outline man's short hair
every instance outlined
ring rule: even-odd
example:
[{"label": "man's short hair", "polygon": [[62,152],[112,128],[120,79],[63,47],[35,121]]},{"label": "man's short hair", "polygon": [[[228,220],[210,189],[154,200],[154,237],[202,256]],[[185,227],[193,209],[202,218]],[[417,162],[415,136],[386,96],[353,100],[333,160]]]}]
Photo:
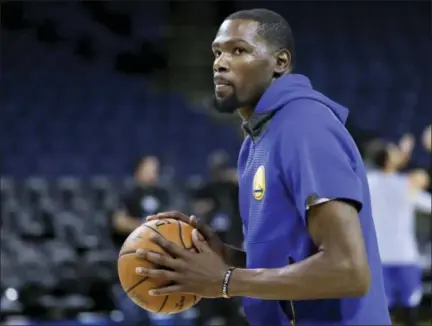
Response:
[{"label": "man's short hair", "polygon": [[275,50],[286,49],[291,53],[291,66],[293,66],[295,55],[295,43],[291,28],[287,21],[282,16],[275,12],[267,9],[252,9],[250,10],[244,10],[235,12],[226,18],[226,20],[232,20],[239,19],[255,21],[259,23],[258,34],[266,40],[270,46],[272,46],[277,49]]}]

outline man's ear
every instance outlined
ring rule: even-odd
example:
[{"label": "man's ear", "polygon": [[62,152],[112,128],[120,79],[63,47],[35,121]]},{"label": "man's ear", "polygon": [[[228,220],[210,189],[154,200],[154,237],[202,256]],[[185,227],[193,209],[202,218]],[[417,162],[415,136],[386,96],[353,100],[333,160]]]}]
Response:
[{"label": "man's ear", "polygon": [[286,49],[282,49],[275,53],[275,57],[276,63],[274,71],[274,77],[278,77],[289,71],[291,67],[291,62],[292,58],[291,53],[287,50]]}]

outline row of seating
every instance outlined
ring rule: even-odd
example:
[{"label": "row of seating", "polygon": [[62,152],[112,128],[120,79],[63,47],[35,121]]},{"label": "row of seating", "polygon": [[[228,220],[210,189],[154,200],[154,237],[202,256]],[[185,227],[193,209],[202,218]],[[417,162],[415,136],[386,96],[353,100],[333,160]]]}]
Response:
[{"label": "row of seating", "polygon": [[[91,20],[80,4],[44,4],[40,6],[24,5],[25,15],[35,22],[47,17],[65,26],[61,31],[66,33],[66,25],[77,26],[98,36],[106,47],[93,62],[88,63],[75,56],[71,45],[66,41],[56,45],[40,43],[33,28],[2,32],[2,86],[5,95],[1,97],[0,126],[0,137],[9,141],[1,141],[2,169],[5,173],[18,176],[43,175],[57,176],[67,174],[83,175],[106,174],[121,176],[129,172],[132,159],[143,152],[156,154],[169,165],[175,166],[176,176],[183,177],[193,173],[205,173],[205,159],[210,151],[223,147],[235,158],[241,142],[236,128],[215,122],[201,110],[188,102],[182,95],[152,91],[145,79],[123,75],[113,70],[113,58],[120,49],[137,46],[135,37],[121,37],[101,28],[99,23]],[[428,32],[428,3],[376,4],[368,6],[358,3],[339,5],[316,3],[313,8],[301,3],[291,3],[286,6],[275,3],[253,3],[237,1],[239,8],[262,5],[284,14],[292,26],[297,42],[296,71],[307,74],[315,87],[351,109],[350,122],[361,129],[372,131],[385,138],[395,140],[408,130],[419,136],[427,121],[432,119],[431,67],[428,63],[432,53]],[[414,159],[421,164],[427,163],[427,155],[417,148]],[[168,16],[168,8],[158,8],[158,16]],[[136,34],[146,28],[134,26]],[[399,24],[401,15],[406,18],[404,25]],[[140,5],[133,14],[145,10]]]}]

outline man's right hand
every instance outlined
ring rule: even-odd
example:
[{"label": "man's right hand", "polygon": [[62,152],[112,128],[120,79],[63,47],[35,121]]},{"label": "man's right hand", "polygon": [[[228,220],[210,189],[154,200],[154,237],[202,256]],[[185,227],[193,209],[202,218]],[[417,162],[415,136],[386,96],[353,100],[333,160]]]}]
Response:
[{"label": "man's right hand", "polygon": [[170,212],[164,212],[149,216],[145,219],[148,221],[159,219],[168,219],[166,218],[176,219],[189,224],[200,232],[208,243],[211,248],[217,253],[225,260],[227,260],[227,252],[225,244],[221,240],[219,236],[211,229],[211,227],[201,221],[200,219],[193,215],[189,216],[177,211],[172,211]]}]

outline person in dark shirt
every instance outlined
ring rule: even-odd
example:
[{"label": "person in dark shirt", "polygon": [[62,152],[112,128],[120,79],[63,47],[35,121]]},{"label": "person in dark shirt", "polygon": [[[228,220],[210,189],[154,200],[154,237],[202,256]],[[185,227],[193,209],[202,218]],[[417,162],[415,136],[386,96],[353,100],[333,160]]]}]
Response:
[{"label": "person in dark shirt", "polygon": [[[209,224],[222,240],[229,243],[241,247],[243,242],[242,226],[238,204],[238,183],[237,172],[230,167],[229,156],[225,151],[216,151],[210,154],[208,162],[210,175],[207,182],[193,191],[192,196],[191,209],[191,213],[202,218],[205,223]],[[244,320],[239,313],[240,307],[238,300],[232,300],[228,301],[221,299],[214,300],[202,300],[199,305],[202,321],[207,324],[243,325]]]},{"label": "person in dark shirt", "polygon": [[238,185],[237,172],[229,166],[229,155],[223,151],[215,151],[209,157],[209,164],[210,178],[206,183],[193,191],[191,208],[192,214],[202,217],[208,224],[212,225],[222,239],[229,242],[240,246],[243,240],[242,229],[238,204]]},{"label": "person in dark shirt", "polygon": [[141,158],[135,170],[135,183],[133,187],[122,196],[119,209],[115,213],[113,219],[113,223],[115,243],[121,246],[131,232],[136,228],[142,224],[147,216],[168,208],[170,204],[170,197],[167,190],[158,185],[159,177],[159,162],[157,158],[152,156]]},{"label": "person in dark shirt", "polygon": [[[159,180],[159,161],[156,157],[148,156],[139,160],[134,172],[134,184],[132,188],[127,191],[121,196],[119,208],[114,214],[113,219],[113,240],[117,247],[120,248],[130,233],[144,222],[147,216],[169,208],[170,202],[169,192],[158,184]],[[137,325],[144,326],[154,324],[152,317],[146,311],[135,305],[123,291],[119,291],[121,294],[118,299],[119,309],[123,312],[125,325]]]}]

